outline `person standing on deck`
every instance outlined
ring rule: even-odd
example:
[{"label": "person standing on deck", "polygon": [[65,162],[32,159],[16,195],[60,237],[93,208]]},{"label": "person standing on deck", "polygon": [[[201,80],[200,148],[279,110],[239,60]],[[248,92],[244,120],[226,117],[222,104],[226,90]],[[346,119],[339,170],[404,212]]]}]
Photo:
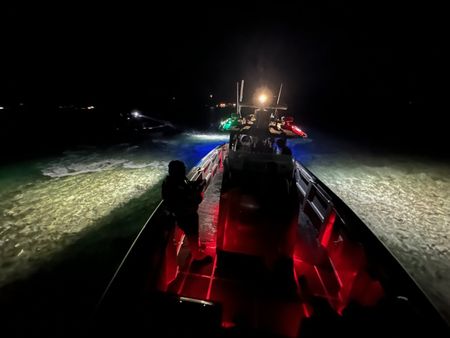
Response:
[{"label": "person standing on deck", "polygon": [[169,163],[169,175],[164,179],[162,187],[162,197],[165,201],[170,212],[174,214],[178,227],[185,233],[193,260],[197,262],[205,262],[209,261],[213,258],[207,255],[200,250],[199,229],[199,222],[198,207],[202,200],[202,186],[197,183],[189,181],[186,176],[186,166],[182,161],[174,160]]},{"label": "person standing on deck", "polygon": [[256,128],[265,132],[267,132],[269,125],[271,121],[271,113],[269,110],[262,108],[255,110],[256,120]]},{"label": "person standing on deck", "polygon": [[278,152],[276,153],[284,155],[288,155],[292,156],[292,152],[290,148],[286,145],[286,140],[282,138],[279,138],[276,143],[278,147]]}]

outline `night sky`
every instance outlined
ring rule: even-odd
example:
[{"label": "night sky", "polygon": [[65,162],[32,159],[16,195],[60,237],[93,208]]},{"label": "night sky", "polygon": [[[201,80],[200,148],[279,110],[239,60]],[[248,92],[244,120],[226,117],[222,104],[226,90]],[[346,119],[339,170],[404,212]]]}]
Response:
[{"label": "night sky", "polygon": [[[379,2],[351,5],[340,1],[327,3],[307,1],[296,4],[278,2],[249,5],[190,5],[169,4],[162,6],[149,3],[140,7],[114,5],[96,6],[41,5],[8,7],[1,15],[0,105],[10,109],[0,111],[2,126],[2,141],[11,137],[26,142],[33,136],[40,139],[36,129],[49,131],[46,138],[75,135],[88,120],[106,121],[119,112],[137,108],[166,119],[201,125],[211,92],[216,100],[234,100],[236,80],[244,79],[252,87],[267,85],[276,89],[281,81],[285,85],[284,100],[301,124],[325,130],[352,140],[365,140],[371,145],[430,152],[438,154],[445,150],[445,114],[448,110],[444,92],[446,64],[443,53],[445,41],[443,8],[407,4],[394,6]],[[55,107],[62,104],[94,104],[98,109],[89,116],[66,117],[59,115]],[[72,133],[54,132],[65,128]]]}]

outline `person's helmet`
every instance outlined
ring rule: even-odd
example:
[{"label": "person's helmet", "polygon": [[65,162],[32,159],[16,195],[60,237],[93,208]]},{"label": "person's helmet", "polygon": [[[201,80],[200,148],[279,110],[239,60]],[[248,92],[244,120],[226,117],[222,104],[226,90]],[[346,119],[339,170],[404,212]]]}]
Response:
[{"label": "person's helmet", "polygon": [[169,170],[169,175],[175,177],[184,177],[186,174],[186,168],[185,163],[179,160],[172,160],[169,164],[168,166]]}]

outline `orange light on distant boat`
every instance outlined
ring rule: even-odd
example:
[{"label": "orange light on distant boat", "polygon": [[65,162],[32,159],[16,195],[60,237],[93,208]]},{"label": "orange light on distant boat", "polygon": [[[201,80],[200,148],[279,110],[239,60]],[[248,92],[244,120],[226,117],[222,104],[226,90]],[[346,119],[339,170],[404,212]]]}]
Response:
[{"label": "orange light on distant boat", "polygon": [[265,87],[261,88],[259,88],[256,92],[254,97],[254,101],[256,105],[261,107],[265,107],[271,104],[272,98],[273,95],[269,89]]},{"label": "orange light on distant boat", "polygon": [[268,98],[267,99],[267,95],[263,94],[261,94],[260,96],[259,94],[258,100],[261,104],[265,104],[266,103]]}]

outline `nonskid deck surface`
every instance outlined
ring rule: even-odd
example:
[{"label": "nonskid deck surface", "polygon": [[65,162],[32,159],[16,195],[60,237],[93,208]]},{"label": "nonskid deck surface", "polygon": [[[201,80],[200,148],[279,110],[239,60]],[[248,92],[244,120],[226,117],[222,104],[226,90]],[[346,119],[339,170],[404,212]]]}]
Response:
[{"label": "nonskid deck surface", "polygon": [[[186,244],[180,246],[177,258],[178,272],[175,279],[168,285],[166,291],[185,297],[221,303],[222,309],[222,325],[226,327],[240,325],[270,332],[282,336],[293,337],[298,335],[302,319],[311,315],[312,308],[308,303],[309,297],[318,297],[329,303],[336,303],[338,296],[333,284],[334,278],[333,271],[323,258],[324,253],[318,247],[313,238],[308,238],[308,226],[301,223],[302,215],[295,214],[290,223],[294,229],[286,229],[283,236],[290,235],[290,256],[268,265],[267,259],[240,253],[216,253],[216,239],[222,174],[220,171],[211,183],[199,208],[200,226],[200,236],[205,247],[205,252],[213,257],[213,263],[203,265],[193,263]],[[240,224],[235,231],[247,232]],[[271,243],[266,241],[266,246]],[[254,249],[260,251],[259,247]]]}]

